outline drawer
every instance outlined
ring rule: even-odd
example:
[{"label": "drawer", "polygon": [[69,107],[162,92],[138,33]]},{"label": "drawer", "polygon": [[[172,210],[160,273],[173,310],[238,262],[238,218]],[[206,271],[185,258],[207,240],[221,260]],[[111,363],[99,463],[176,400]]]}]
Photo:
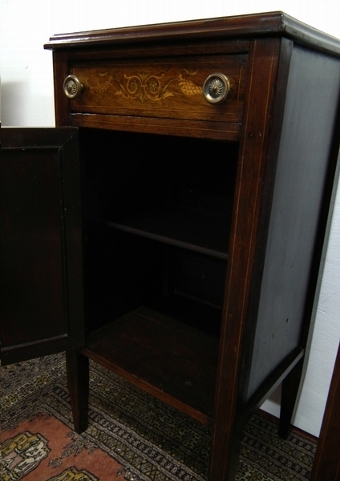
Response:
[{"label": "drawer", "polygon": [[[224,122],[239,122],[242,118],[244,98],[247,62],[248,55],[244,54],[227,55],[201,56],[138,60],[134,59],[115,61],[106,60],[81,62],[75,62],[70,65],[69,73],[77,77],[83,86],[81,94],[76,98],[70,100],[70,112],[75,113],[82,113],[174,119],[202,120]],[[228,78],[230,90],[225,100],[218,104],[211,104],[203,97],[203,85],[208,76],[215,73],[220,73]]]}]

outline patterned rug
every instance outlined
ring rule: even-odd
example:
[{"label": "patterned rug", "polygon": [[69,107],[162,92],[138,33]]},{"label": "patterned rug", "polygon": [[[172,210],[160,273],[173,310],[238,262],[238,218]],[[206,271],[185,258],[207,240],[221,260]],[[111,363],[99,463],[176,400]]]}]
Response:
[{"label": "patterned rug", "polygon": [[[209,456],[209,429],[126,382],[100,366],[92,363],[90,373],[90,394],[89,429],[80,436],[73,431],[66,380],[64,355],[54,355],[23,363],[0,368],[1,417],[0,481],[124,481],[205,481],[207,477]],[[293,432],[285,442],[278,437],[276,424],[263,415],[255,415],[245,427],[237,480],[260,481],[301,481],[309,479],[316,443]]]}]

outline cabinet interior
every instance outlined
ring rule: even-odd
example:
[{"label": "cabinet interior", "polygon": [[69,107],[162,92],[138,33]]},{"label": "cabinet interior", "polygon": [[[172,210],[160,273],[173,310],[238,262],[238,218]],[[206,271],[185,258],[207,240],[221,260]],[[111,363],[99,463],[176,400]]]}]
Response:
[{"label": "cabinet interior", "polygon": [[157,390],[166,391],[178,408],[178,400],[204,414],[193,414],[204,421],[211,416],[215,383],[219,334],[221,319],[238,151],[238,143],[155,135],[81,129],[81,164],[85,192],[83,201],[85,236],[85,279],[88,340],[87,346],[96,360],[105,359],[104,363],[133,379],[133,375],[151,385],[150,391],[157,395]]}]

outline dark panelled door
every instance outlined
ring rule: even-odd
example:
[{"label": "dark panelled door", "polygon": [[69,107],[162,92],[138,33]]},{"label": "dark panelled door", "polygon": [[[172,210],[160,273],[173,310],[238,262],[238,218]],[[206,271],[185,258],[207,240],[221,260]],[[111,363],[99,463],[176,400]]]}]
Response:
[{"label": "dark panelled door", "polygon": [[1,361],[3,365],[82,346],[84,342],[82,271],[82,246],[78,131],[74,128],[43,129],[23,128],[1,128],[0,186],[0,325]]}]

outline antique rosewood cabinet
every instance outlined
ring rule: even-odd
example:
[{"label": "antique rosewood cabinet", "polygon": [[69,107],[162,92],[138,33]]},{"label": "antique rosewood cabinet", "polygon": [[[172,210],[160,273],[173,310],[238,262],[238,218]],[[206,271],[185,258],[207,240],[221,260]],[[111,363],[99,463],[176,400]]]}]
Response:
[{"label": "antique rosewood cabinet", "polygon": [[234,480],[242,427],[249,414],[282,382],[280,435],[287,436],[308,352],[313,304],[329,212],[339,143],[340,42],[281,13],[273,13],[59,35],[54,35],[44,47],[53,51],[56,118],[57,129],[2,129],[1,190],[1,359],[3,364],[63,350],[67,352],[68,381],[76,431],[83,431],[87,425],[88,359],[92,359],[201,422],[211,425],[211,454],[210,481]]}]

